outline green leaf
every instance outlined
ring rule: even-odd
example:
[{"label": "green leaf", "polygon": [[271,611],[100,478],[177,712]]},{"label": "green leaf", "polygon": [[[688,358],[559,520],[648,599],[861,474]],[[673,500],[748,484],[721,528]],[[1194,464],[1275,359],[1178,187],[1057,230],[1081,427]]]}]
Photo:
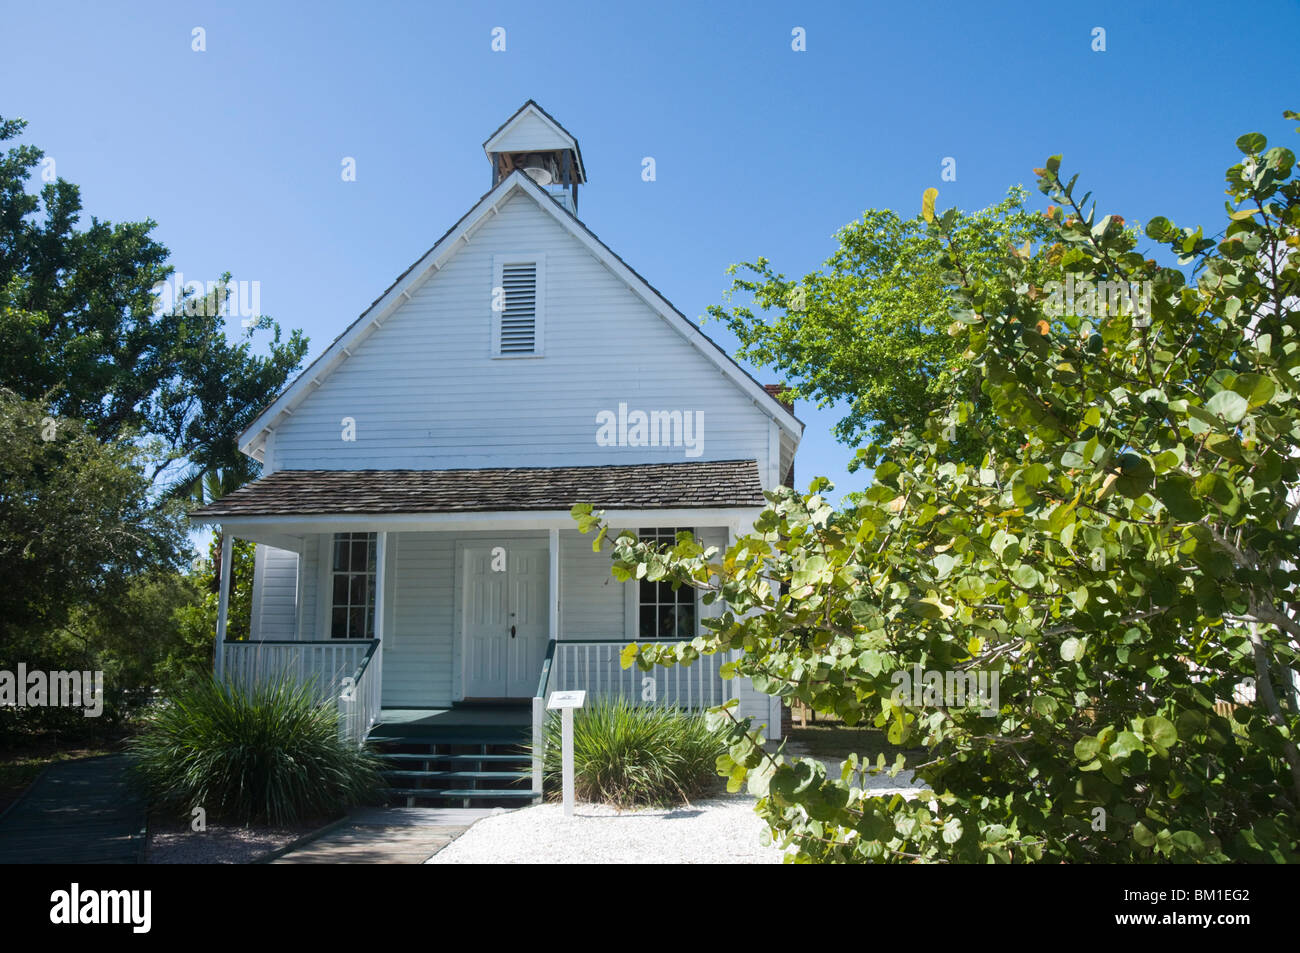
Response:
[{"label": "green leaf", "polygon": [[941,579],[949,574],[953,567],[956,563],[956,559],[951,555],[947,553],[940,553],[931,561],[935,568],[937,578]]},{"label": "green leaf", "polygon": [[868,628],[873,629],[878,628],[883,625],[884,619],[877,607],[865,601],[855,601],[850,604],[850,612],[855,622]]},{"label": "green leaf", "polygon": [[1246,398],[1232,390],[1221,390],[1210,398],[1205,405],[1207,410],[1231,424],[1239,423],[1248,411],[1249,405]]},{"label": "green leaf", "polygon": [[1232,385],[1232,391],[1246,399],[1248,403],[1249,409],[1253,410],[1268,403],[1276,393],[1276,386],[1271,379],[1262,375],[1248,372],[1238,375]]},{"label": "green leaf", "polygon": [[1173,843],[1186,852],[1198,857],[1203,856],[1206,852],[1205,844],[1199,835],[1191,831],[1184,830],[1175,832],[1172,837]]},{"label": "green leaf", "polygon": [[1167,508],[1174,519],[1184,522],[1197,522],[1204,514],[1203,507],[1192,494],[1192,481],[1178,472],[1161,479],[1156,486],[1155,495]]},{"label": "green leaf", "polygon": [[987,590],[986,583],[982,577],[975,575],[967,575],[962,577],[954,584],[954,591],[958,598],[967,601],[975,601],[981,599]]},{"label": "green leaf", "polygon": [[1133,838],[1140,846],[1147,847],[1153,847],[1156,842],[1156,837],[1145,824],[1138,822],[1133,829]]},{"label": "green leaf", "polygon": [[1142,739],[1132,732],[1122,730],[1108,748],[1108,754],[1111,759],[1118,760],[1126,758],[1135,752],[1143,750]]},{"label": "green leaf", "polygon": [[1173,723],[1161,716],[1152,716],[1145,719],[1142,724],[1143,736],[1163,748],[1168,748],[1174,745],[1178,739],[1178,733]]},{"label": "green leaf", "polygon": [[1256,132],[1241,135],[1236,141],[1236,146],[1243,153],[1249,155],[1256,155],[1262,153],[1267,145],[1267,141],[1264,135]]},{"label": "green leaf", "polygon": [[1025,589],[1032,589],[1036,587],[1040,581],[1040,575],[1036,569],[1031,565],[1027,563],[1021,563],[1012,571],[1012,577],[1017,585]]},{"label": "green leaf", "polygon": [[1134,499],[1138,498],[1150,489],[1154,475],[1154,470],[1151,464],[1144,456],[1133,453],[1121,453],[1116,462],[1121,474],[1115,483],[1116,491],[1127,498]]}]

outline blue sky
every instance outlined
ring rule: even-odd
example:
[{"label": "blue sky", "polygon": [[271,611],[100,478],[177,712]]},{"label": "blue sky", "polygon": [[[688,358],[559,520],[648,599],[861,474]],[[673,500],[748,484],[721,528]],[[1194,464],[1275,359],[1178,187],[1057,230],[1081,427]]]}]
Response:
[{"label": "blue sky", "polygon": [[[1234,139],[1249,130],[1296,148],[1284,108],[1300,109],[1294,41],[1300,34],[1300,3],[1169,3],[643,4],[616,9],[607,4],[279,3],[6,3],[5,57],[0,60],[0,115],[29,119],[26,139],[54,157],[59,175],[81,185],[87,215],[115,221],[151,218],[185,278],[211,279],[224,271],[261,284],[261,309],[287,327],[302,327],[318,353],[487,189],[490,173],[480,143],[525,100],[533,97],[579,138],[590,179],[579,200],[586,224],[691,318],[721,300],[727,264],[764,255],[786,274],[804,274],[833,253],[833,232],[872,206],[915,214],[924,188],[938,187],[940,207],[982,208],[1019,182],[1033,189],[1032,168],[1056,152],[1108,210],[1142,222],[1160,213],[1179,223],[1222,227],[1222,171],[1235,160]],[[799,484],[825,473],[844,491],[864,486],[866,476],[845,471],[851,452],[829,438],[836,412],[801,403],[796,412],[809,424],[798,462]],[[957,160],[956,182],[939,181],[944,157]],[[340,162],[354,156],[358,179],[343,183]],[[716,323],[705,329],[729,350],[735,341]],[[506,28],[506,51],[490,49],[494,27]],[[641,180],[645,156],[656,159],[656,181]],[[1105,28],[1106,51],[1093,52],[1093,27]],[[806,51],[791,50],[793,28],[805,29]],[[206,51],[191,50],[195,27],[205,30]]]}]

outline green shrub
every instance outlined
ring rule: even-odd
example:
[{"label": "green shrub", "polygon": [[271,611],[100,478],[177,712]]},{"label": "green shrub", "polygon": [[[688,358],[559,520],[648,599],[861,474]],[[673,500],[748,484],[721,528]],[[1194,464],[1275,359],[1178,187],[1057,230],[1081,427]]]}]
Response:
[{"label": "green shrub", "polygon": [[[721,734],[707,727],[704,716],[662,706],[636,707],[621,699],[616,701],[600,700],[574,713],[574,756],[575,796],[582,801],[611,804],[622,808],[638,806],[670,806],[688,802],[692,798],[714,791],[720,783],[715,760],[727,750]],[[545,779],[548,789],[558,796],[561,785],[561,720],[558,712],[546,721]]]},{"label": "green shrub", "polygon": [[130,743],[133,777],[154,808],[187,816],[195,807],[204,808],[209,818],[248,823],[293,824],[309,818],[330,816],[367,799],[380,784],[376,760],[371,754],[340,739],[337,714],[333,706],[316,704],[310,691],[294,683],[270,683],[243,691],[210,679],[185,688],[149,715],[142,733]]}]

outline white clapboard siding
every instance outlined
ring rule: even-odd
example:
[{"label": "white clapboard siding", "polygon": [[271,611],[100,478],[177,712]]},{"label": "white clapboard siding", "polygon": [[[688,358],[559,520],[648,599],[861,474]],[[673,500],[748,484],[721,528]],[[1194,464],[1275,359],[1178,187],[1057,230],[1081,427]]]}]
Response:
[{"label": "white clapboard siding", "polygon": [[298,555],[292,552],[258,543],[255,550],[254,580],[252,605],[251,638],[259,640],[283,640],[295,638],[298,572]]},{"label": "white clapboard siding", "polygon": [[383,703],[387,707],[429,707],[450,706],[452,702],[452,657],[454,536],[434,533],[401,533],[396,535],[395,557],[388,566],[397,594],[389,637],[385,637]]},{"label": "white clapboard siding", "polygon": [[591,542],[595,534],[583,535],[575,531],[569,533],[561,532],[561,548],[561,639],[621,639],[626,637],[625,585],[614,579],[611,573],[611,558],[608,546],[600,553],[592,553]]},{"label": "white clapboard siding", "polygon": [[573,142],[555,129],[541,117],[529,110],[510,123],[509,127],[497,141],[490,143],[493,152],[543,151],[573,147]]},{"label": "white clapboard siding", "polygon": [[[276,428],[275,469],[401,469],[548,466],[733,459],[768,459],[769,417],[739,388],[522,191],[504,203],[444,267],[423,284]],[[520,252],[543,253],[545,318],[540,345],[545,357],[500,359],[491,357],[493,258]],[[631,410],[704,412],[702,454],[687,458],[684,447],[603,447],[596,445],[596,416],[602,411],[616,412],[621,401]],[[355,420],[355,441],[342,440],[344,417]]]}]

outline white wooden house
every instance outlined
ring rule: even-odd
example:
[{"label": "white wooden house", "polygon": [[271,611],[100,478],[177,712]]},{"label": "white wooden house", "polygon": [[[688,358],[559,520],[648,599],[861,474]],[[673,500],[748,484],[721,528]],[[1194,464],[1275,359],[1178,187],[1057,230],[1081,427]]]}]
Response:
[{"label": "white wooden house", "polygon": [[779,703],[739,680],[721,680],[716,655],[683,670],[623,671],[617,656],[630,640],[694,637],[707,610],[686,588],[615,582],[608,553],[595,553],[568,513],[575,502],[595,503],[615,526],[664,535],[688,528],[707,544],[721,545],[748,528],[764,503],[762,492],[790,479],[803,424],[585,226],[577,215],[578,188],[588,178],[576,139],[531,100],[485,141],[492,187],[260,414],[240,438],[240,449],[263,464],[261,478],[192,516],[225,532],[223,579],[228,579],[231,537],[257,541],[250,639],[226,641],[226,595],[221,600],[215,668],[224,678],[245,681],[289,671],[338,696],[353,737],[436,738],[449,746],[407,751],[411,792],[443,775],[450,794],[502,793],[486,744],[526,734],[549,691],[571,688],[699,708],[738,695],[742,711],[780,735]]}]

